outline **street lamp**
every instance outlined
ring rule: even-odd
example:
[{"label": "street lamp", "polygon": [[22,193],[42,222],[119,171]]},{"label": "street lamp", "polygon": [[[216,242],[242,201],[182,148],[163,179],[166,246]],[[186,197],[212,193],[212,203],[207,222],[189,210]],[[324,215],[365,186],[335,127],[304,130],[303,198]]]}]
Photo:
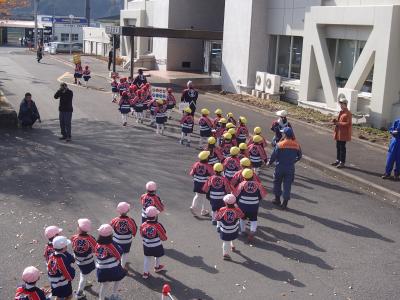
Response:
[{"label": "street lamp", "polygon": [[72,24],[74,17],[75,16],[71,14],[70,16],[69,14],[70,22],[70,32],[69,37],[70,47],[69,45],[70,51],[70,56],[72,53],[72,26],[73,22]]}]

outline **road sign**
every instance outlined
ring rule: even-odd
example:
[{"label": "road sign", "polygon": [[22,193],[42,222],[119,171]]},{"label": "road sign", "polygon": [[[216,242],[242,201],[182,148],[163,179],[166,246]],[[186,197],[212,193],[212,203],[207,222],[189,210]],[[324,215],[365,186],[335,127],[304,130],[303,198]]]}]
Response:
[{"label": "road sign", "polygon": [[116,35],[121,35],[122,33],[122,27],[118,26],[106,26],[106,32],[107,34]]}]

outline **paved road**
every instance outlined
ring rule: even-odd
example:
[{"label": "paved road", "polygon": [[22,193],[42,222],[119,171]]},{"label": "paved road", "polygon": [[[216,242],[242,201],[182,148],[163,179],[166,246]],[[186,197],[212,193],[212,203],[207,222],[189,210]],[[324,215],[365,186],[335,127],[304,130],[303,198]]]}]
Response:
[{"label": "paved road", "polygon": [[[0,265],[0,299],[10,299],[24,265],[34,264],[44,271],[42,252],[45,241],[42,234],[43,227],[50,224],[59,224],[69,236],[75,229],[75,220],[80,217],[90,217],[96,226],[108,221],[115,215],[114,207],[118,201],[130,201],[136,204],[146,181],[152,179],[158,182],[160,195],[167,203],[167,211],[159,218],[168,231],[169,241],[165,243],[167,270],[145,282],[141,278],[143,258],[140,241],[136,238],[130,259],[131,275],[124,280],[121,290],[124,299],[160,299],[161,285],[169,281],[178,299],[398,299],[400,292],[398,283],[400,274],[399,234],[400,220],[398,209],[318,171],[299,164],[290,210],[285,213],[270,206],[271,194],[262,205],[258,233],[254,246],[237,241],[238,253],[233,255],[234,262],[224,262],[221,258],[221,244],[215,231],[208,220],[193,218],[188,210],[192,198],[191,180],[186,174],[196,155],[196,150],[183,148],[177,142],[179,129],[175,121],[168,125],[166,137],[156,137],[152,128],[131,124],[123,129],[115,105],[110,103],[108,94],[75,87],[75,111],[73,121],[73,141],[70,145],[58,140],[57,103],[51,98],[57,86],[56,78],[68,71],[65,65],[45,59],[45,64],[37,65],[31,55],[8,53],[10,49],[0,49],[0,83],[13,105],[17,104],[27,89],[32,92],[42,114],[43,123],[32,130],[0,131],[0,234],[2,259]],[[262,180],[271,192],[271,170],[263,170]],[[95,284],[88,299],[94,299],[98,286]],[[132,215],[139,221],[139,208],[137,204]],[[46,283],[45,274],[40,283]]]}]

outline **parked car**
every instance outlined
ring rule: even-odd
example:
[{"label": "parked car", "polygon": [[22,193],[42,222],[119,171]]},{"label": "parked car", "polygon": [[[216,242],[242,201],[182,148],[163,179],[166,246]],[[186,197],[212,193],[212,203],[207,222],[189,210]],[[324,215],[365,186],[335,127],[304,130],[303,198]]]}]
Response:
[{"label": "parked car", "polygon": [[50,49],[50,53],[52,54],[63,53],[68,53],[71,51],[70,50],[74,53],[78,53],[82,52],[83,48],[83,44],[81,43],[75,43],[69,44],[71,43],[53,42],[55,43],[51,43]]}]

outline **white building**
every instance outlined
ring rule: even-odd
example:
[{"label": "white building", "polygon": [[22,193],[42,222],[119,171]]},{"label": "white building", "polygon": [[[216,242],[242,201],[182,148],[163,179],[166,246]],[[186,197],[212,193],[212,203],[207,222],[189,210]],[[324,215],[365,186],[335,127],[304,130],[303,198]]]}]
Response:
[{"label": "white building", "polygon": [[385,126],[400,115],[400,0],[226,0],[222,64],[222,75],[223,89],[233,92],[238,92],[243,88],[248,91],[254,88],[257,70],[281,76],[285,97],[304,106],[331,112],[338,110],[337,97],[340,92],[346,94],[350,101],[350,106],[353,113],[369,114],[368,122],[377,127]]},{"label": "white building", "polygon": [[[52,16],[44,15],[38,15],[38,25],[44,28],[54,29],[53,35],[54,41],[61,42],[70,43],[70,38],[73,43],[83,43],[83,27],[87,26],[87,22],[85,18],[79,17],[73,17],[71,20],[68,16],[66,17],[61,17],[57,16],[53,18]],[[52,25],[54,20],[54,26]]]},{"label": "white building", "polygon": [[[180,29],[191,29],[217,31],[223,31],[224,0],[130,0],[132,1],[125,0],[124,8],[121,12],[120,26],[136,25],[134,26]],[[155,38],[139,37],[135,39],[135,56],[137,60],[136,64],[139,65],[146,61],[148,66],[155,69],[166,70],[175,70],[216,72],[220,72],[221,60],[221,41],[210,41]],[[121,55],[124,56],[129,60],[130,54],[130,37],[122,37],[121,44]],[[152,61],[151,65],[148,61]]]}]

